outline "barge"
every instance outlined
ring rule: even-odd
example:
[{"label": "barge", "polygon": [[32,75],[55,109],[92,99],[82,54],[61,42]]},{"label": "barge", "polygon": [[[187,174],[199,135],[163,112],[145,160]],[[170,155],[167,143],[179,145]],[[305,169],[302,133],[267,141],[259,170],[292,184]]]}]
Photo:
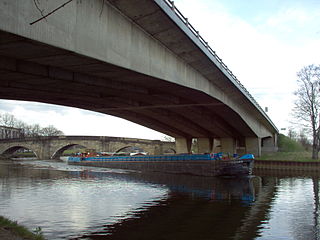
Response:
[{"label": "barge", "polygon": [[253,167],[254,158],[253,154],[246,154],[242,156],[233,155],[231,158],[228,154],[218,153],[216,154],[185,154],[163,155],[149,155],[119,156],[112,155],[110,156],[105,156],[97,154],[80,154],[75,156],[71,156],[67,159],[69,164],[113,168],[143,171],[153,171],[169,173],[177,173],[207,176],[233,176],[250,175]]}]

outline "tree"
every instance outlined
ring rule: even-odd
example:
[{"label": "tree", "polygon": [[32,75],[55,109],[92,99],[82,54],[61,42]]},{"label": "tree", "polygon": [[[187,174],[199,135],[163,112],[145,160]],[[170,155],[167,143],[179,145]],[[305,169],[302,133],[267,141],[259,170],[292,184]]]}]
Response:
[{"label": "tree", "polygon": [[165,135],[162,137],[163,141],[171,142],[175,142],[175,138],[172,137],[167,135]]},{"label": "tree", "polygon": [[297,133],[290,127],[288,131],[288,137],[291,139],[296,139],[297,135]]},{"label": "tree", "polygon": [[15,127],[15,126],[18,121],[14,116],[14,115],[7,113],[5,113],[0,115],[0,125],[2,125],[8,127]]},{"label": "tree", "polygon": [[40,134],[41,132],[41,128],[39,124],[34,124],[30,126],[30,128],[28,136],[32,137],[36,137],[42,135]]},{"label": "tree", "polygon": [[308,151],[310,149],[311,145],[307,135],[306,136],[306,131],[305,129],[301,129],[298,136],[298,139],[297,139],[299,143],[303,146],[306,151]]},{"label": "tree", "polygon": [[63,132],[59,130],[52,125],[47,126],[49,127],[45,127],[41,129],[41,136],[56,136],[63,135]]},{"label": "tree", "polygon": [[63,135],[65,134],[61,131],[57,129],[52,125],[43,128],[38,124],[29,125],[20,120],[16,119],[14,115],[7,113],[3,113],[5,114],[0,114],[0,125],[8,127],[20,128],[23,132],[23,135],[26,137],[48,136],[56,136]]},{"label": "tree", "polygon": [[297,73],[297,77],[298,89],[295,93],[296,97],[297,97],[293,111],[293,113],[297,120],[299,120],[299,124],[304,128],[308,129],[311,134],[312,138],[312,159],[318,159],[318,155],[320,148],[320,131],[319,127],[320,99],[320,65],[310,65],[303,68]]}]

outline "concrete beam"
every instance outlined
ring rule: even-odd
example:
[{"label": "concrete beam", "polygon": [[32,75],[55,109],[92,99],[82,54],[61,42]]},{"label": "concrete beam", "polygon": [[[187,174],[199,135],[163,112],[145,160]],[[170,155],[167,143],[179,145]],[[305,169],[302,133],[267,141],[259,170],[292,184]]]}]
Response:
[{"label": "concrete beam", "polygon": [[[233,77],[231,72],[209,50],[168,5],[162,0],[151,1],[139,0],[131,2],[127,1],[106,1],[101,12],[101,1],[72,1],[46,20],[30,26],[30,22],[38,18],[39,14],[32,1],[14,1],[0,0],[0,23],[1,55],[15,59],[19,59],[18,64],[0,60],[0,71],[5,70],[0,79],[0,95],[7,99],[38,101],[93,110],[100,109],[105,113],[124,118],[176,137],[229,137],[248,136],[268,137],[277,131],[272,122],[255,105]],[[202,106],[207,116],[215,115],[223,117],[223,121],[206,122],[199,119],[189,122],[195,127],[190,134],[188,125],[180,124],[181,114],[177,120],[165,118],[161,122],[155,110],[154,117],[148,118],[142,113],[133,111],[130,107],[175,104],[207,104],[213,102],[222,102],[223,106]],[[119,97],[139,104],[112,104],[104,98]],[[59,1],[44,1],[41,7],[46,10],[55,8]],[[184,106],[182,112],[187,119],[189,115],[188,108],[199,109],[196,105]],[[208,135],[203,129],[210,132],[218,127],[222,129]],[[229,133],[232,128],[238,130],[239,134]],[[110,111],[114,108],[122,108],[115,111]]]}]

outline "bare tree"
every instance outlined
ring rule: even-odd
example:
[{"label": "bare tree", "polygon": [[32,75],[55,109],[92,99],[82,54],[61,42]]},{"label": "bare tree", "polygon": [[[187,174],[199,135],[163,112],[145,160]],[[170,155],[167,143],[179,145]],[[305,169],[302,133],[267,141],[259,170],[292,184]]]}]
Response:
[{"label": "bare tree", "polygon": [[304,147],[304,149],[308,151],[311,147],[311,146],[310,142],[306,133],[306,130],[304,129],[300,129],[300,131],[297,139],[300,144]]},{"label": "bare tree", "polygon": [[171,142],[175,142],[175,138],[172,137],[167,135],[164,135],[162,138],[163,141]]},{"label": "bare tree", "polygon": [[47,126],[49,127],[45,127],[41,129],[41,136],[58,136],[63,135],[63,132],[59,130],[52,125]]},{"label": "bare tree", "polygon": [[36,137],[41,135],[40,132],[41,132],[41,128],[39,124],[34,124],[30,126],[30,130],[28,135],[31,137]]},{"label": "bare tree", "polygon": [[14,115],[7,113],[3,113],[5,114],[0,114],[0,125],[6,126],[9,127],[15,127],[16,124],[18,120],[14,117]]},{"label": "bare tree", "polygon": [[293,140],[295,140],[297,137],[297,133],[290,127],[288,131],[288,137]]},{"label": "bare tree", "polygon": [[0,125],[8,127],[18,128],[22,130],[25,137],[49,136],[57,136],[64,135],[64,133],[56,128],[52,125],[42,128],[39,124],[35,124],[31,125],[27,124],[22,121],[17,119],[14,115],[7,113],[3,113],[5,114],[0,114]]},{"label": "bare tree", "polygon": [[319,129],[320,97],[320,65],[310,65],[303,68],[297,73],[297,77],[298,89],[295,93],[297,98],[295,102],[295,106],[293,110],[294,115],[299,122],[300,126],[304,128],[308,129],[311,134],[312,138],[312,159],[318,159],[318,153],[320,149],[320,133]]}]

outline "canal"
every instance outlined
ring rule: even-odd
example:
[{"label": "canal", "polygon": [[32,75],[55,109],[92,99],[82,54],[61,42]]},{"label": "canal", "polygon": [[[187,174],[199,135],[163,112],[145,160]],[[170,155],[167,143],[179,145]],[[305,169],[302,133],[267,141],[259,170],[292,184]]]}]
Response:
[{"label": "canal", "polygon": [[286,240],[293,239],[319,239],[319,177],[259,173],[247,178],[217,178],[151,173],[143,174],[139,172],[68,165],[64,162],[27,160],[13,161],[3,159],[0,163],[0,215],[15,220],[32,230],[40,227],[46,239],[147,239],[198,239],[257,239],[261,240],[278,239]]}]

